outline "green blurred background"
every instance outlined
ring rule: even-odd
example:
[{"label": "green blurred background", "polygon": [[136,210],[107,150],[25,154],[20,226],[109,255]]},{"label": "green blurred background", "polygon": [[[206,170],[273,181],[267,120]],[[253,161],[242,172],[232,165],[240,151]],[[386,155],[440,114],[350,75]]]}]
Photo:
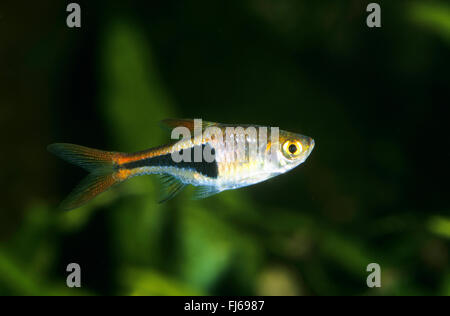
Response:
[{"label": "green blurred background", "polygon": [[[449,87],[450,5],[445,1],[380,1],[382,28],[370,29],[365,25],[367,1],[297,1],[293,0],[203,1],[124,2],[120,1],[80,1],[83,27],[71,30],[65,25],[68,1],[4,2],[0,5],[0,131],[3,148],[1,155],[0,270],[0,294],[7,295],[330,295],[450,295],[449,240],[450,236],[449,191],[447,165],[449,159],[448,124]],[[85,175],[84,171],[59,160],[45,150],[51,142],[69,142],[102,149],[134,152],[168,142],[169,136],[157,123],[167,117],[195,118],[226,123],[247,123],[274,126],[314,137],[317,146],[307,161],[294,171],[255,186],[227,192],[201,201],[191,201],[189,191],[164,204],[157,204],[161,189],[155,177],[137,177],[104,194],[84,207],[70,212],[60,212],[56,206]],[[366,285],[366,266],[373,261],[382,265],[382,288],[370,290]],[[73,261],[82,265],[82,289],[66,288],[66,266]]]}]

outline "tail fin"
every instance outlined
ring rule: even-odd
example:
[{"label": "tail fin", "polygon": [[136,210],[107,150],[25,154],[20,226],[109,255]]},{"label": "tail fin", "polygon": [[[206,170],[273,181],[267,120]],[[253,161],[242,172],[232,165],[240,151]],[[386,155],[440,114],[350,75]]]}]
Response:
[{"label": "tail fin", "polygon": [[65,210],[69,210],[77,208],[81,206],[89,201],[99,194],[105,191],[114,185],[124,180],[119,177],[117,173],[117,166],[114,159],[122,154],[115,152],[108,152],[89,148],[73,144],[58,143],[47,146],[47,150],[66,161],[79,166],[90,172],[86,178],[82,180],[62,203],[61,208]]}]

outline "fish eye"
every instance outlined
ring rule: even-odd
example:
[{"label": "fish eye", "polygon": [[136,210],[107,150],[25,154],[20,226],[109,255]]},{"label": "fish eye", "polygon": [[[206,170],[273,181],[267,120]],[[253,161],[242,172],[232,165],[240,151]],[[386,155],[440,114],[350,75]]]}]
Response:
[{"label": "fish eye", "polygon": [[289,145],[289,151],[292,155],[293,154],[297,151],[297,146],[293,144]]},{"label": "fish eye", "polygon": [[286,141],[283,145],[283,152],[290,158],[297,156],[302,152],[302,145],[298,142]]}]

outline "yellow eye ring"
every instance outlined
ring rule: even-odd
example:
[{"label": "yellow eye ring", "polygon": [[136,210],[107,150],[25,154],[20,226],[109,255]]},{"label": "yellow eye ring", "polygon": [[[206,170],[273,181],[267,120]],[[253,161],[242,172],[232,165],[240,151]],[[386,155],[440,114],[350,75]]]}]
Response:
[{"label": "yellow eye ring", "polygon": [[283,151],[286,155],[291,157],[296,156],[297,156],[301,153],[303,149],[301,144],[298,142],[286,141],[283,145]]}]

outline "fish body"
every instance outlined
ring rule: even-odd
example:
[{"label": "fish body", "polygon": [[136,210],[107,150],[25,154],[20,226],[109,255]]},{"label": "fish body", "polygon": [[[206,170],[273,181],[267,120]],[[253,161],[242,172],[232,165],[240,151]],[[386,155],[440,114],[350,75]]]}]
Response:
[{"label": "fish body", "polygon": [[112,186],[135,176],[154,174],[160,175],[167,189],[163,201],[169,200],[189,184],[197,187],[195,198],[204,198],[226,190],[239,188],[258,183],[291,170],[306,160],[314,147],[314,140],[309,137],[281,130],[254,125],[234,125],[200,121],[201,127],[197,130],[197,120],[178,120],[170,119],[162,122],[175,130],[180,127],[185,134],[182,139],[174,143],[134,153],[107,152],[71,144],[53,144],[48,147],[49,151],[65,160],[78,165],[90,172],[89,176],[79,184],[62,204],[62,208],[67,209],[77,208]]}]

